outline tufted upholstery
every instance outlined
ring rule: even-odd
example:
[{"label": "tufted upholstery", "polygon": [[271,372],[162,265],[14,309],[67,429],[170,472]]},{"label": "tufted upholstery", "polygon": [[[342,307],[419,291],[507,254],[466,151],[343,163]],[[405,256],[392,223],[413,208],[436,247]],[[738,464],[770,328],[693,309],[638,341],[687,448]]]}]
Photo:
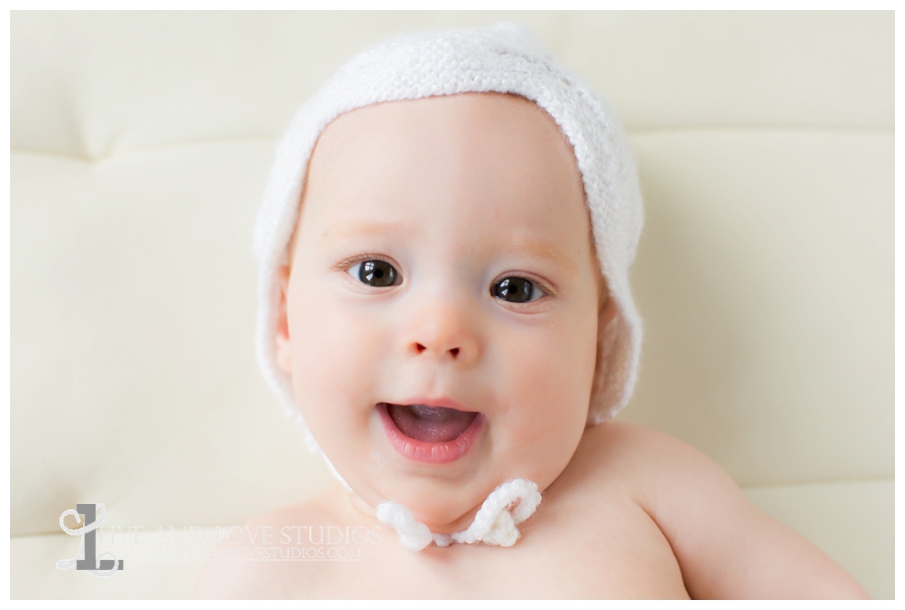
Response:
[{"label": "tufted upholstery", "polygon": [[894,21],[892,13],[93,13],[13,12],[11,20],[11,597],[185,597],[201,565],[197,562],[137,562],[111,580],[55,568],[55,562],[74,555],[79,542],[59,532],[59,514],[81,502],[104,502],[109,523],[165,526],[237,524],[258,512],[299,501],[330,483],[324,467],[307,454],[256,370],[253,349],[255,283],[250,231],[277,139],[295,110],[345,58],[387,35],[421,29],[515,21],[535,30],[558,57],[604,92],[621,114],[638,161],[648,211],[632,283],[647,330],[637,393],[620,418],[663,430],[696,446],[720,463],[762,509],[796,528],[840,562],[876,597],[894,596],[894,456],[893,363]]}]

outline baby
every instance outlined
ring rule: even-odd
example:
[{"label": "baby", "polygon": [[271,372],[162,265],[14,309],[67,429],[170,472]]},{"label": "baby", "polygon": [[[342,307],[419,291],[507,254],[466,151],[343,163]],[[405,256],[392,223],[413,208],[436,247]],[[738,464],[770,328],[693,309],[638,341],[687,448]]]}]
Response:
[{"label": "baby", "polygon": [[197,583],[195,597],[534,598],[815,598],[866,597],[856,581],[804,538],[754,509],[728,475],[699,452],[663,434],[611,420],[630,397],[638,363],[641,329],[627,280],[642,223],[641,201],[632,157],[612,111],[577,78],[556,65],[526,32],[503,24],[494,28],[403,37],[376,46],[350,61],[301,111],[280,146],[257,228],[256,245],[262,273],[258,355],[270,383],[340,482],[307,502],[259,516],[246,525],[286,542],[313,543],[312,531],[361,532],[358,561],[209,562]]}]

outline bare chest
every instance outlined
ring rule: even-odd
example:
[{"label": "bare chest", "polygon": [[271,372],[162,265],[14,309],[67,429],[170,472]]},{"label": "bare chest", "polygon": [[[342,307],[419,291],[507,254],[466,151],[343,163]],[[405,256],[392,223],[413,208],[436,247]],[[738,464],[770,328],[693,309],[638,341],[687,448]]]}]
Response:
[{"label": "bare chest", "polygon": [[399,545],[392,531],[382,530],[379,543],[358,547],[359,552],[346,560],[287,566],[290,570],[307,570],[291,580],[299,584],[289,588],[293,597],[310,598],[687,598],[678,564],[668,543],[654,522],[638,507],[616,503],[577,511],[548,506],[525,524],[521,540],[513,547],[505,548],[482,545],[455,545],[449,548],[430,547],[419,553],[410,552]]}]

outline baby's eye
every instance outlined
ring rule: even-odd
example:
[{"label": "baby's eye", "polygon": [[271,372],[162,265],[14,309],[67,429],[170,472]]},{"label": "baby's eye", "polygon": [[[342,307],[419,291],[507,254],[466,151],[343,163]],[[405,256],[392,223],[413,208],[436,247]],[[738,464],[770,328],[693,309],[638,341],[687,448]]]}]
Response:
[{"label": "baby's eye", "polygon": [[491,293],[494,297],[511,302],[522,303],[535,300],[547,294],[531,281],[527,279],[513,276],[505,278],[494,284],[491,289]]},{"label": "baby's eye", "polygon": [[398,274],[395,268],[390,264],[382,260],[367,260],[356,264],[349,268],[348,273],[366,285],[377,287],[383,287],[395,285],[397,282]]}]

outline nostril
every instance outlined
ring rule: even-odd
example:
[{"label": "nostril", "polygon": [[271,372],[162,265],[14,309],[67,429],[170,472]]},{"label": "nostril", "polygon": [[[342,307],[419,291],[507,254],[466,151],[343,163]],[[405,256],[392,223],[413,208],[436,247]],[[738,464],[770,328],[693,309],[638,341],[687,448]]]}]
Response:
[{"label": "nostril", "polygon": [[417,353],[421,353],[426,350],[425,346],[419,343],[416,343],[415,345]]},{"label": "nostril", "polygon": [[457,356],[459,352],[459,348],[453,348],[449,350],[453,357],[457,357]]}]

